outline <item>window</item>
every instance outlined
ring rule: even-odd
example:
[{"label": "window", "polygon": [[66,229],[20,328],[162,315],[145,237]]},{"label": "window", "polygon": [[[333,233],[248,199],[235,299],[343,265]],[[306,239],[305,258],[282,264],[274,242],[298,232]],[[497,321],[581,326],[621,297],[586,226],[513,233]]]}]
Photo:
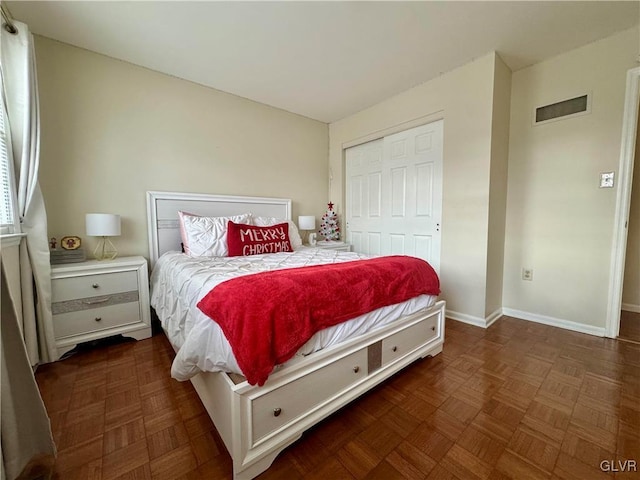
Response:
[{"label": "window", "polygon": [[[19,229],[16,226],[17,222],[15,182],[13,176],[13,166],[10,160],[9,153],[9,147],[10,143],[8,123],[4,93],[0,105],[0,185],[1,189],[0,194],[0,234],[6,234],[19,233]],[[0,76],[0,91],[4,92],[3,85]]]}]

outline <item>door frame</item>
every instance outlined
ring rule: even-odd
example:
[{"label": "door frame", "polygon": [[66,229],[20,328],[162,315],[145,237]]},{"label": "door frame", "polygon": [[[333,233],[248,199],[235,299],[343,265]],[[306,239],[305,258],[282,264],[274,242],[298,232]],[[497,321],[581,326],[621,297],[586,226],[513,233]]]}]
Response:
[{"label": "door frame", "polygon": [[611,338],[618,338],[620,323],[620,312],[622,304],[622,294],[630,208],[634,161],[638,123],[638,117],[640,94],[640,66],[627,71],[626,91],[622,129],[621,152],[618,173],[618,184],[614,222],[614,231],[611,258],[607,314],[605,322],[605,336]]}]

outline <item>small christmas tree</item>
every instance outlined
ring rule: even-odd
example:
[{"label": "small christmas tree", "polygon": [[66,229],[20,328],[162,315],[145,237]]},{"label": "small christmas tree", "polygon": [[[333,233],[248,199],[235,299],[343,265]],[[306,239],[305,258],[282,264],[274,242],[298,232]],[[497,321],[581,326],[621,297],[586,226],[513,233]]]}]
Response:
[{"label": "small christmas tree", "polygon": [[324,237],[324,241],[338,241],[340,238],[340,229],[338,223],[338,218],[336,212],[333,211],[333,202],[328,203],[328,208],[325,214],[322,216],[319,234]]}]

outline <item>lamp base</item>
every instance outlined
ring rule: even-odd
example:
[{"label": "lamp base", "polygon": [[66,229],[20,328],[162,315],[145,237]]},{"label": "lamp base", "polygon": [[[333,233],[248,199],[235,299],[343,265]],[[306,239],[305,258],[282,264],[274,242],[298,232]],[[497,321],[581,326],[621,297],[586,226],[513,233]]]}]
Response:
[{"label": "lamp base", "polygon": [[316,233],[310,233],[308,237],[308,241],[309,245],[314,246],[316,245],[317,241]]},{"label": "lamp base", "polygon": [[117,255],[117,251],[114,245],[108,238],[103,236],[99,241],[93,253],[95,259],[100,261],[105,260],[111,260],[115,259]]}]

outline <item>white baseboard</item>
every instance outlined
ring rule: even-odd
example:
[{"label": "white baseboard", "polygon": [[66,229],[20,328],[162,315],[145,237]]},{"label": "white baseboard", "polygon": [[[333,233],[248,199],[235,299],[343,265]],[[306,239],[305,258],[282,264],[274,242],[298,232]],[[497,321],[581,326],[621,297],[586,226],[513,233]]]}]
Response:
[{"label": "white baseboard", "polygon": [[627,311],[636,313],[640,313],[640,305],[629,304],[627,303],[622,303],[621,309],[625,311]]},{"label": "white baseboard", "polygon": [[446,312],[446,317],[451,319],[479,327],[486,328],[486,322],[483,318],[457,312],[447,309]]},{"label": "white baseboard", "polygon": [[494,312],[486,318],[478,317],[450,310],[446,310],[446,317],[458,321],[483,328],[487,328],[503,315],[502,310],[499,308]]},{"label": "white baseboard", "polygon": [[490,326],[496,321],[504,314],[502,308],[499,308],[496,310],[485,319],[486,327]]},{"label": "white baseboard", "polygon": [[601,337],[605,337],[605,328],[592,326],[571,321],[532,313],[503,307],[501,312],[505,315],[525,320],[574,331]]},{"label": "white baseboard", "polygon": [[[574,331],[601,337],[605,337],[605,328],[588,325],[566,320],[503,307],[496,310],[485,319],[478,317],[450,310],[446,310],[446,317],[458,321],[483,328],[487,328],[504,315],[524,320]],[[629,305],[633,308],[637,308],[637,310],[630,310],[640,312],[640,306]],[[623,305],[624,311],[629,309]]]}]

